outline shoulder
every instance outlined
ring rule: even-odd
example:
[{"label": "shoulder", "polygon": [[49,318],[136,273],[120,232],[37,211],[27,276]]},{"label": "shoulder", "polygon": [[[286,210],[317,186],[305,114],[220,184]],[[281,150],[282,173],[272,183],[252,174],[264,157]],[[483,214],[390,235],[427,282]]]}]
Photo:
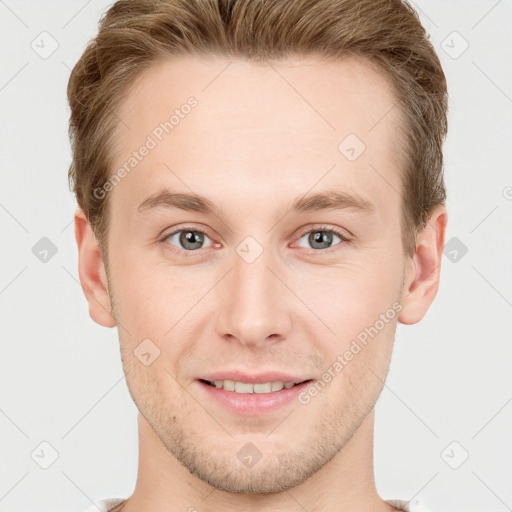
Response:
[{"label": "shoulder", "polygon": [[107,499],[101,500],[97,502],[91,507],[83,512],[108,512],[114,507],[115,507],[124,501],[124,499],[118,498],[113,498],[111,499]]},{"label": "shoulder", "polygon": [[417,500],[406,501],[404,500],[386,500],[388,503],[399,510],[406,512],[432,512],[427,508]]}]

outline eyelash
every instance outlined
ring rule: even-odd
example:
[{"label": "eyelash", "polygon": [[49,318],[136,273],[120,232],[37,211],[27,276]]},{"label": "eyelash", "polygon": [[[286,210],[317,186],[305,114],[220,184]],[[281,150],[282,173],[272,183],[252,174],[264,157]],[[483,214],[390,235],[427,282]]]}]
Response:
[{"label": "eyelash", "polygon": [[[342,240],[332,248],[316,250],[312,248],[308,254],[329,254],[339,250],[338,245],[342,245],[343,242],[347,243],[351,242],[347,235],[336,229],[326,226],[319,226],[302,232],[298,238],[299,241],[304,235],[313,232],[322,232],[334,234]],[[183,255],[186,257],[192,257],[197,256],[201,249],[188,251],[184,249],[177,248],[171,244],[165,242],[168,238],[182,231],[188,231],[200,233],[207,236],[209,238],[205,230],[191,226],[186,226],[167,234],[160,239],[160,242],[166,243],[167,249],[176,254]]]}]

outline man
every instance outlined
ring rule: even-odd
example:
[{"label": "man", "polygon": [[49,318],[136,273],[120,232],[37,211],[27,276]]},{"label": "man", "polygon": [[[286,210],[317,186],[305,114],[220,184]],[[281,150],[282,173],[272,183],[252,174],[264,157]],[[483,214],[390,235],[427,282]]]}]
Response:
[{"label": "man", "polygon": [[90,510],[107,511],[358,511],[425,510],[420,503],[381,499],[376,490],[373,471],[374,408],[387,376],[397,323],[412,324],[422,320],[437,293],[446,220],[441,148],[446,134],[447,91],[440,63],[413,9],[401,0],[123,0],[113,5],[101,22],[99,32],[73,70],[68,87],[73,158],[69,177],[79,205],[75,218],[80,278],[92,319],[103,327],[118,327],[123,365],[130,393],[139,411],[139,469],[135,490],[128,499],[103,500]]}]

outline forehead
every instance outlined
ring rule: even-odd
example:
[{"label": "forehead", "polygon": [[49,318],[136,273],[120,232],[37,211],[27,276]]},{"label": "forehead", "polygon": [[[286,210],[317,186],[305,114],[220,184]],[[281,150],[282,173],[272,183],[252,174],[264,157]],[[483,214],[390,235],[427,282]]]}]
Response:
[{"label": "forehead", "polygon": [[216,57],[202,58],[190,56],[163,60],[155,64],[140,76],[118,110],[118,140],[115,157],[115,168],[125,165],[131,155],[150,140],[152,147],[113,194],[131,193],[141,197],[153,192],[157,181],[163,186],[178,186],[205,195],[213,188],[221,201],[223,194],[239,190],[241,194],[257,190],[274,198],[277,191],[304,194],[316,183],[361,191],[378,201],[400,188],[398,147],[395,141],[401,117],[392,89],[384,76],[361,59],[353,57],[330,62],[312,57],[256,64],[244,60]]}]

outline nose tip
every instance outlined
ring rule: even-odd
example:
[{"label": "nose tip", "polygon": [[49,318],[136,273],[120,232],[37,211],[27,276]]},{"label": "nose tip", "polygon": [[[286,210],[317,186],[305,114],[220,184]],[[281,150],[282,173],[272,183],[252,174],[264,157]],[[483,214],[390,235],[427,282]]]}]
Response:
[{"label": "nose tip", "polygon": [[249,348],[258,347],[261,343],[276,342],[281,341],[285,338],[282,335],[275,333],[265,336],[266,335],[259,336],[255,330],[249,331],[249,329],[239,329],[236,335],[232,333],[226,333],[225,336],[226,338],[231,340],[236,341],[242,345]]},{"label": "nose tip", "polygon": [[236,338],[242,345],[254,347],[261,343],[276,342],[284,339],[287,335],[290,325],[289,316],[286,310],[286,302],[282,300],[283,286],[266,264],[263,254],[255,261],[249,264],[240,257],[236,262],[232,272],[226,278],[218,289],[218,306],[217,328],[218,334],[232,340]]}]

